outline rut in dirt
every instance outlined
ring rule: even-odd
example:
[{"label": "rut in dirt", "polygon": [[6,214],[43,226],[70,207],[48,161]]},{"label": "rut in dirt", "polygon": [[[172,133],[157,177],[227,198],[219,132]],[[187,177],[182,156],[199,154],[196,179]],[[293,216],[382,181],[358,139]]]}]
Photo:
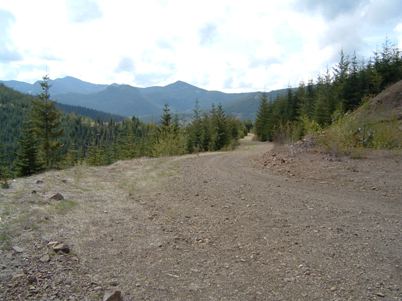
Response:
[{"label": "rut in dirt", "polygon": [[73,182],[78,172],[71,170],[63,175],[69,183],[75,183],[74,189],[66,184],[64,195],[79,202],[79,207],[52,221],[44,230],[49,238],[62,238],[71,245],[81,267],[85,267],[85,277],[90,279],[88,283],[102,292],[111,289],[122,290],[125,300],[384,300],[398,300],[402,298],[401,288],[402,278],[401,201],[392,202],[378,194],[362,193],[349,187],[324,186],[317,181],[306,181],[296,176],[281,175],[260,166],[258,159],[273,148],[272,144],[244,140],[236,151],[157,159],[143,159],[119,162],[107,167],[80,170],[79,181]]},{"label": "rut in dirt", "polygon": [[400,238],[401,206],[393,204],[389,206],[377,198],[362,197],[355,191],[344,191],[316,185],[307,186],[301,182],[275,175],[255,167],[254,160],[270,149],[272,145],[246,141],[239,150],[232,152],[168,159],[162,168],[162,174],[174,170],[164,183],[154,186],[151,191],[145,189],[132,192],[128,198],[99,220],[87,221],[88,225],[82,229],[82,233],[97,232],[96,236],[76,241],[85,261],[105,283],[117,282],[122,291],[140,299],[149,300],[256,300],[312,298],[368,300],[384,296],[400,297],[402,247]]}]

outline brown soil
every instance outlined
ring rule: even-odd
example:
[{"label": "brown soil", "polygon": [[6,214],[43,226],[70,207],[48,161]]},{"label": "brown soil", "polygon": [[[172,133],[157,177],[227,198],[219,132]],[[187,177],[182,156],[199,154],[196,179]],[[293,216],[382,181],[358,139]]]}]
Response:
[{"label": "brown soil", "polygon": [[[122,290],[125,300],[402,300],[402,157],[395,155],[374,154],[363,160],[334,159],[316,152],[298,152],[285,148],[273,148],[273,144],[252,142],[248,138],[237,151],[154,159],[141,159],[116,163],[107,167],[79,167],[16,180],[8,190],[2,190],[0,207],[2,247],[0,255],[0,300],[101,300],[105,290],[115,289]],[[72,251],[68,254],[55,254],[47,244],[52,240],[67,243]],[[58,191],[66,198],[60,201],[48,200]],[[39,260],[45,253],[50,255],[50,262]]]}]

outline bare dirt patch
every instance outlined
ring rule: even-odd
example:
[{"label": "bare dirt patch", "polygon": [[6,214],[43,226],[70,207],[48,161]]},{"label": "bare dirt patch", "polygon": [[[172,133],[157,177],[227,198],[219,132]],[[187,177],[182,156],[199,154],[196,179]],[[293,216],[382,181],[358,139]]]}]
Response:
[{"label": "bare dirt patch", "polygon": [[[80,166],[64,171],[51,172],[13,182],[10,189],[1,191],[0,210],[2,233],[6,233],[0,255],[0,300],[101,300],[106,290],[122,290],[125,300],[402,300],[402,263],[401,214],[402,210],[400,160],[396,157],[385,157],[379,161],[370,159],[332,161],[317,153],[293,154],[269,144],[252,142],[249,138],[236,151],[156,159],[141,159],[116,163],[110,166],[93,168]],[[54,253],[47,244],[53,240],[66,243],[71,249],[69,254]],[[61,205],[48,200],[59,191],[68,203]]]}]

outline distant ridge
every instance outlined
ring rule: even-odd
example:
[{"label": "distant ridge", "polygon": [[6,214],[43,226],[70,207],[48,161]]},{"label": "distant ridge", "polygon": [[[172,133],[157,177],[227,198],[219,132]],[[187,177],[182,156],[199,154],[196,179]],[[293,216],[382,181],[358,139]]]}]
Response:
[{"label": "distant ridge", "polygon": [[[53,99],[62,104],[84,107],[109,113],[129,117],[134,116],[151,120],[159,117],[165,104],[168,104],[173,112],[183,114],[191,114],[197,100],[202,110],[209,110],[212,104],[221,104],[225,109],[227,113],[232,114],[244,119],[254,118],[258,107],[261,92],[235,93],[226,93],[218,91],[211,91],[200,88],[180,80],[165,86],[155,86],[143,88],[135,87],[129,85],[119,84],[103,85],[86,82],[70,76],[50,80],[50,92]],[[0,81],[1,83],[18,91],[30,94],[38,94],[40,91],[39,81],[32,84],[16,81]],[[282,93],[282,90],[268,92],[268,97],[274,98],[278,93]]]},{"label": "distant ridge", "polygon": [[[88,117],[94,120],[106,121],[110,121],[112,119],[115,121],[121,121],[126,118],[126,117],[101,111],[80,106],[76,106],[59,103],[55,102],[56,107],[61,111],[67,114],[73,113],[79,116]],[[0,84],[0,95],[12,95],[12,98],[19,99],[23,99],[27,104],[34,99],[33,95],[28,93],[24,93],[20,92],[15,89],[8,87],[1,83]]]}]

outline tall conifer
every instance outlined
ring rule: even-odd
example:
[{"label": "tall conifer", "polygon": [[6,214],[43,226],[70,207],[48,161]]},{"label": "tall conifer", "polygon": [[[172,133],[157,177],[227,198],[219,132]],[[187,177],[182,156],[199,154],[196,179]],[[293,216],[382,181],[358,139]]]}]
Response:
[{"label": "tall conifer", "polygon": [[57,160],[58,151],[61,146],[59,139],[63,134],[63,130],[61,128],[61,113],[56,108],[54,104],[50,99],[49,88],[50,90],[49,78],[47,75],[43,77],[43,81],[40,83],[42,90],[38,100],[33,100],[32,119],[33,127],[37,137],[40,141],[41,149],[42,150],[46,168],[51,168]]}]

